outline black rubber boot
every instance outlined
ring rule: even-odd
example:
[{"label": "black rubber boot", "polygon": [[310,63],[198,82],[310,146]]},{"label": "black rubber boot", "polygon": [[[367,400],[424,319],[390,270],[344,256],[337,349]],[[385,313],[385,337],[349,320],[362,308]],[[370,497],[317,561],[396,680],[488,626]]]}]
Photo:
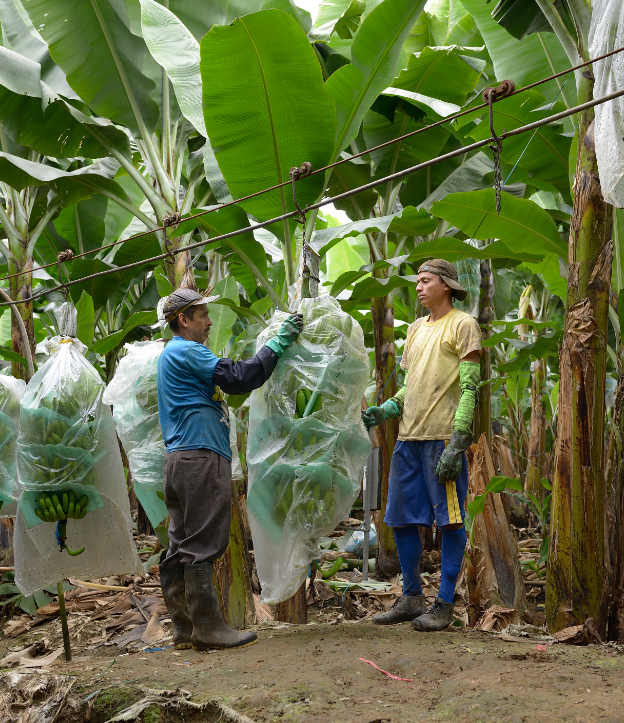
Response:
[{"label": "black rubber boot", "polygon": [[454,603],[448,603],[443,600],[438,598],[426,613],[413,621],[413,625],[416,630],[423,631],[439,631],[444,630],[449,627],[453,620]]},{"label": "black rubber boot", "polygon": [[184,564],[176,565],[160,565],[160,579],[163,596],[173,627],[173,641],[175,649],[187,649],[192,647],[191,639],[193,628],[186,599],[185,587]]},{"label": "black rubber boot", "polygon": [[192,643],[193,648],[201,651],[213,648],[222,649],[239,647],[255,643],[258,637],[253,631],[241,632],[229,628],[224,622],[212,577],[212,563],[206,562],[198,564],[184,566],[185,588],[189,611],[193,626]]},{"label": "black rubber boot", "polygon": [[373,616],[372,621],[377,624],[382,625],[394,624],[407,621],[412,621],[426,612],[427,607],[424,595],[418,595],[414,596],[404,595],[396,600],[392,607],[389,611]]}]

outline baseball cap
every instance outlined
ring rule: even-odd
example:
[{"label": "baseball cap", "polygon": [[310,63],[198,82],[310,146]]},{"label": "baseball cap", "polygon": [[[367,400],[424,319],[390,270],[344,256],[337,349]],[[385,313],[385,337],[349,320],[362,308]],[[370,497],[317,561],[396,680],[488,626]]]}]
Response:
[{"label": "baseball cap", "polygon": [[191,307],[197,305],[201,305],[215,301],[220,298],[219,295],[207,296],[211,289],[202,294],[191,289],[185,288],[181,288],[174,291],[166,299],[162,307],[162,313],[165,321],[169,322],[175,319],[179,314],[183,313]]},{"label": "baseball cap", "polygon": [[445,260],[439,259],[433,259],[422,264],[418,269],[418,273],[427,272],[435,274],[441,277],[444,282],[453,290],[453,296],[461,301],[465,299],[467,295],[467,291],[459,284],[457,271],[451,263]]}]

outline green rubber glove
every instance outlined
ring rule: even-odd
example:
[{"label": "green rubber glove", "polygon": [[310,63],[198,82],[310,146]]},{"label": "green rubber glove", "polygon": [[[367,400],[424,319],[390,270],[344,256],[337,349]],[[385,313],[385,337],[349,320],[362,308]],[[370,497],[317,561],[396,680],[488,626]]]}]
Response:
[{"label": "green rubber glove", "polygon": [[291,314],[282,324],[276,336],[266,342],[266,346],[270,348],[277,354],[278,358],[281,358],[284,352],[297,338],[303,329],[303,316],[300,314]]},{"label": "green rubber glove", "polygon": [[363,422],[367,429],[378,425],[387,420],[393,419],[399,416],[400,412],[396,404],[393,400],[388,400],[380,406],[373,406],[362,412],[361,415]]},{"label": "green rubber glove", "polygon": [[436,468],[436,474],[440,484],[456,480],[459,476],[462,470],[462,455],[472,443],[472,433],[458,430],[454,430],[448,444],[443,451]]}]

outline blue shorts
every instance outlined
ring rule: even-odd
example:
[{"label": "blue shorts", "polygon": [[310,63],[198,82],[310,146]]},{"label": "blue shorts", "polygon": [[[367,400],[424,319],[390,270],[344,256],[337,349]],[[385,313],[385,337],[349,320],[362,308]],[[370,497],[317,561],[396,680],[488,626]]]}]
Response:
[{"label": "blue shorts", "polygon": [[431,440],[420,441],[398,441],[395,446],[390,468],[388,496],[384,521],[389,527],[398,527],[413,524],[430,527],[434,521],[440,527],[463,522],[465,512],[464,507],[468,486],[468,468],[466,458],[463,454],[462,470],[458,480],[440,484],[435,473],[436,467],[445,445],[445,441]]}]

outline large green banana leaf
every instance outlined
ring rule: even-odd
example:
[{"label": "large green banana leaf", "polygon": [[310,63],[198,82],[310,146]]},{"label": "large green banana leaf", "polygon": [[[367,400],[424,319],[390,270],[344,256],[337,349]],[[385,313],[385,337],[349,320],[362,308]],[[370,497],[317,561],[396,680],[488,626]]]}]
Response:
[{"label": "large green banana leaf", "polygon": [[[553,123],[540,127],[530,134],[515,136],[504,140],[502,146],[502,157],[510,166],[516,163],[527,172],[529,176],[552,184],[570,204],[571,200],[568,172],[568,163],[572,138],[561,134],[565,131],[562,123]],[[498,135],[505,130],[509,131],[566,109],[562,102],[547,105],[546,100],[541,93],[531,90],[500,101],[494,105],[494,127]],[[476,141],[491,137],[489,125],[485,114],[482,121],[468,133]]]},{"label": "large green banana leaf", "polygon": [[[215,25],[224,25],[230,22],[235,18],[228,20],[228,0],[168,0],[164,4],[168,10],[176,16],[180,21],[193,35],[198,43],[209,30]],[[127,0],[129,6],[142,4],[142,0]],[[247,10],[242,13],[246,15]]]},{"label": "large green banana leaf", "polygon": [[262,5],[262,10],[276,9],[286,13],[292,17],[306,34],[310,32],[312,25],[312,19],[310,13],[306,10],[297,6],[292,0],[263,0]]},{"label": "large green banana leaf", "polygon": [[262,0],[228,0],[227,15],[225,24],[231,24],[233,20],[239,17],[260,11],[262,4]]},{"label": "large green banana leaf", "polygon": [[486,61],[461,55],[461,48],[451,46],[447,47],[425,48],[419,55],[410,55],[407,69],[401,71],[392,85],[396,88],[400,88],[461,106],[465,103],[467,95],[473,91],[479,81]]},{"label": "large green banana leaf", "polygon": [[52,61],[47,44],[42,39],[30,21],[20,0],[0,0],[0,22],[2,26],[4,47],[12,50],[40,64],[41,68],[41,79],[55,92],[66,98],[78,99],[77,95],[70,87],[62,70]]},{"label": "large green banana leaf", "polygon": [[495,191],[492,189],[471,192],[451,194],[433,204],[432,209],[433,214],[442,218],[463,231],[468,237],[480,239],[496,238],[501,240],[514,251],[545,255],[551,253],[567,258],[567,247],[558,232],[556,226],[549,213],[530,200],[516,198],[508,194],[503,194],[500,217],[496,212]]},{"label": "large green banana leaf", "polygon": [[[438,156],[447,142],[450,132],[442,126],[436,126],[414,136],[405,139],[390,146],[370,152],[374,174],[380,178],[398,171],[414,166]],[[421,122],[415,121],[400,113],[396,114],[394,123],[390,123],[387,118],[370,110],[364,117],[363,134],[367,147],[371,148],[409,133],[426,127]]]},{"label": "large green banana leaf", "polygon": [[[335,196],[371,182],[370,168],[369,164],[360,164],[349,162],[335,167],[329,180],[327,192],[330,196]],[[378,200],[377,194],[372,189],[333,203],[335,208],[345,212],[353,221],[367,219]]]},{"label": "large green banana leaf", "polygon": [[[246,231],[237,235],[207,247],[224,253],[235,251],[235,256],[229,259],[230,265],[230,273],[242,283],[250,297],[254,296],[257,283],[256,278],[278,308],[284,308],[283,304],[271,285],[267,277],[268,271],[265,251],[262,245],[255,240],[251,231]],[[199,224],[213,237],[248,227],[249,222],[245,213],[237,206],[230,206],[200,217]]]},{"label": "large green banana leaf", "polygon": [[426,45],[443,46],[455,45],[466,46],[475,46],[480,45],[482,40],[474,18],[465,8],[459,0],[429,0],[424,15],[430,36]]},{"label": "large green banana leaf", "polygon": [[418,18],[425,4],[425,0],[384,0],[364,20],[353,41],[351,52],[352,63],[342,67],[330,76],[326,84],[327,89],[336,102],[336,139],[332,159],[336,159],[344,148],[356,137],[365,114],[382,91],[391,84],[396,72],[401,48],[411,28]]},{"label": "large green banana leaf", "polygon": [[[474,18],[485,42],[494,66],[496,77],[499,81],[510,79],[514,81],[517,88],[524,86],[571,67],[570,63],[557,37],[552,33],[545,33],[538,35],[530,35],[519,41],[512,37],[492,19],[491,14],[493,7],[482,0],[462,0],[463,5]],[[576,103],[576,88],[574,82],[568,82],[564,91],[564,100],[570,108]],[[540,87],[540,91],[549,99],[554,98],[559,89],[556,81],[551,81]],[[531,3],[535,0],[526,0]]]},{"label": "large green banana leaf", "polygon": [[[278,10],[267,10],[237,19],[230,27],[214,27],[201,42],[201,65],[204,119],[211,145],[230,192],[236,199],[288,180],[289,169],[308,160],[316,168],[326,165],[330,159],[335,133],[334,101],[324,88],[319,63],[304,33],[293,18]],[[243,208],[260,220],[266,220],[294,209],[291,189],[286,187],[242,203]],[[323,178],[320,173],[297,183],[297,198],[302,207],[316,200],[323,187]]]},{"label": "large green banana leaf", "polygon": [[199,68],[200,56],[198,41],[191,31],[173,12],[154,0],[141,0],[141,26],[143,37],[152,56],[158,64],[164,68],[174,87],[179,106],[182,113],[204,137],[207,136],[203,118],[201,90],[201,80]]},{"label": "large green banana leaf", "polygon": [[427,212],[423,210],[419,211],[412,207],[407,207],[399,214],[395,214],[379,217],[375,217],[325,229],[316,230],[310,243],[311,248],[317,253],[322,256],[340,240],[366,233],[378,232],[385,233],[389,231],[398,235],[413,236],[422,236],[434,231],[437,225],[437,220],[431,218]]},{"label": "large green banana leaf", "polygon": [[[208,305],[210,318],[212,322],[208,342],[210,350],[215,354],[220,354],[223,350],[232,334],[232,326],[237,319],[237,315],[235,311],[229,307],[223,304],[210,303]],[[238,284],[235,278],[228,276],[216,284],[212,293],[220,295],[221,299],[229,299],[235,302],[239,302]]]},{"label": "large green banana leaf", "polygon": [[126,4],[115,0],[30,0],[24,5],[29,17],[49,47],[51,57],[65,73],[69,84],[82,100],[88,104],[96,113],[117,123],[127,126],[136,137],[154,130],[158,121],[159,107],[152,97],[156,87],[142,70],[147,60],[147,48],[142,38],[132,33]]},{"label": "large green banana leaf", "polygon": [[109,199],[97,194],[90,198],[63,208],[53,223],[58,234],[67,241],[75,253],[82,253],[100,247],[103,243],[106,230],[105,225],[105,218]]},{"label": "large green banana leaf", "polygon": [[[398,267],[404,264],[414,264],[420,261],[433,258],[442,258],[453,263],[465,259],[513,259],[519,261],[539,263],[543,255],[513,251],[505,243],[498,241],[481,248],[477,248],[463,241],[453,238],[439,238],[417,245],[410,254],[369,265],[363,266],[356,272],[348,272],[336,280],[331,289],[331,294],[335,296],[376,269]],[[398,276],[391,277],[402,281],[391,282],[395,285],[388,286],[389,281],[384,279],[366,278],[362,285],[356,284],[351,300],[355,302],[366,298],[366,294],[371,290],[373,296],[384,296],[390,288],[397,288],[416,285],[415,276],[411,275],[402,277]]]},{"label": "large green banana leaf", "polygon": [[112,179],[120,165],[110,159],[104,159],[74,171],[66,172],[48,165],[38,163],[6,153],[0,153],[0,180],[19,191],[30,186],[50,186],[59,196],[64,204],[70,204],[86,198],[90,198],[94,193],[105,192],[128,204],[128,198],[121,186]]},{"label": "large green banana leaf", "polygon": [[[85,117],[74,108],[72,113],[63,101],[55,102],[55,97],[50,95],[50,90],[42,81],[42,69],[39,63],[4,47],[0,47],[0,120],[6,133],[17,143],[32,148],[42,154],[54,157],[77,157],[100,158],[108,155],[108,151],[75,116]],[[98,124],[98,129],[113,145],[129,155],[128,141],[122,132],[105,120],[90,119]]]},{"label": "large green banana leaf", "polygon": [[[543,32],[552,32],[552,28],[535,0],[503,0],[494,7],[492,14],[493,19],[511,35],[520,41],[525,35]],[[575,35],[576,31],[573,18],[566,0],[554,0],[553,5],[565,24],[570,34]]]},{"label": "large green banana leaf", "polygon": [[359,270],[363,263],[369,261],[369,251],[367,241],[362,235],[357,238],[348,240],[340,240],[327,251],[326,258],[326,281],[332,283],[345,273]]},{"label": "large green banana leaf", "polygon": [[442,182],[421,204],[422,208],[429,210],[434,202],[441,200],[451,193],[465,192],[482,189],[484,182],[484,177],[494,172],[494,161],[484,153],[480,151],[468,159],[446,177]]}]

